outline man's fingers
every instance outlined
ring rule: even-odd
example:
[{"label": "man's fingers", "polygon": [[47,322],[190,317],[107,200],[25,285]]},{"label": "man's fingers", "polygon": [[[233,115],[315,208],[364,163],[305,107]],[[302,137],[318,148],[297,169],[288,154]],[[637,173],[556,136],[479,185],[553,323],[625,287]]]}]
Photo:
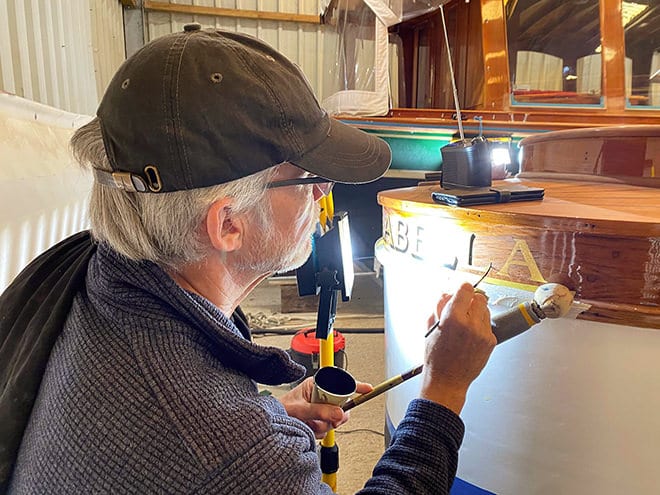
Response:
[{"label": "man's fingers", "polygon": [[305,421],[314,432],[316,437],[320,439],[330,430],[338,428],[348,421],[349,417],[349,413],[345,412],[338,408],[340,412],[333,418],[339,418],[328,421],[324,420],[317,417],[313,419],[309,419]]},{"label": "man's fingers", "polygon": [[328,424],[321,421],[311,420],[305,423],[311,428],[314,433],[316,439],[322,439],[331,428]]},{"label": "man's fingers", "polygon": [[455,293],[452,298],[451,303],[453,307],[467,311],[473,299],[474,293],[474,288],[468,283],[463,283]]},{"label": "man's fingers", "polygon": [[333,423],[341,421],[344,419],[344,412],[340,407],[328,404],[314,403],[310,403],[301,417],[297,416],[304,421],[317,420],[328,423]]},{"label": "man's fingers", "polygon": [[373,390],[373,386],[369,383],[357,382],[356,393],[360,394],[364,394],[372,391]]}]

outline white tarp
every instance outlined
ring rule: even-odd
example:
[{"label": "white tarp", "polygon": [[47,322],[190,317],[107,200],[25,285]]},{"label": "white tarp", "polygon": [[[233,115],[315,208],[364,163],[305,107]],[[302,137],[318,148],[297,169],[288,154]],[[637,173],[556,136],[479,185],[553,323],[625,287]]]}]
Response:
[{"label": "white tarp", "polygon": [[424,14],[439,7],[445,0],[333,0],[325,10],[324,21],[327,27],[325,33],[326,53],[336,53],[334,64],[328,64],[322,86],[322,106],[331,115],[377,116],[385,115],[389,112],[391,98],[389,61],[391,53],[389,41],[388,28],[404,20]]},{"label": "white tarp", "polygon": [[15,276],[36,256],[64,238],[87,227],[88,223],[86,205],[92,181],[91,175],[83,173],[75,164],[69,152],[68,145],[71,136],[76,128],[88,121],[90,117],[63,111],[9,94],[0,91],[0,293],[4,290]]}]

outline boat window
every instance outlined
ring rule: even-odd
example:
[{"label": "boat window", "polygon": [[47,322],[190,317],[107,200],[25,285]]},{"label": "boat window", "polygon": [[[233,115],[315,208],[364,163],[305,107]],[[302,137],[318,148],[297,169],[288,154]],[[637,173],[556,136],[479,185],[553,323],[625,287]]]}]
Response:
[{"label": "boat window", "polygon": [[564,0],[505,0],[508,50],[514,104],[574,105],[600,105],[602,92],[601,75],[601,41],[599,7],[599,0],[576,0],[568,2]]},{"label": "boat window", "polygon": [[657,1],[643,0],[636,0],[636,2],[622,1],[622,19],[625,35],[626,63],[626,91],[629,106],[647,106],[660,107],[660,6]]},{"label": "boat window", "polygon": [[[400,107],[453,109],[455,105],[442,21],[439,9],[435,8],[422,16],[409,19],[390,28],[392,34],[396,34],[400,44],[399,62],[390,65],[395,71],[398,66],[399,102]],[[479,108],[483,103],[484,72],[481,5],[479,1],[454,0],[444,4],[444,11],[458,97],[462,109]],[[423,0],[416,5],[428,5],[432,3],[444,3],[437,0]]]}]

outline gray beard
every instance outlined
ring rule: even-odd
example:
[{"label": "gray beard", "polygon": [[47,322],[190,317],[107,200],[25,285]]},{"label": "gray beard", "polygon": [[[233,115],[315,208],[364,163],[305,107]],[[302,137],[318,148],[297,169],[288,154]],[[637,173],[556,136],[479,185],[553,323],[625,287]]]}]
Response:
[{"label": "gray beard", "polygon": [[293,270],[301,266],[308,259],[312,249],[312,235],[315,229],[320,206],[315,202],[311,202],[307,217],[311,219],[307,234],[297,245],[291,246],[291,239],[284,236],[281,232],[277,232],[266,222],[271,216],[268,205],[263,205],[255,214],[255,230],[260,231],[263,235],[261,239],[253,238],[254,242],[249,247],[247,255],[237,261],[238,268],[244,270],[250,270],[260,274],[271,273],[281,273]]}]

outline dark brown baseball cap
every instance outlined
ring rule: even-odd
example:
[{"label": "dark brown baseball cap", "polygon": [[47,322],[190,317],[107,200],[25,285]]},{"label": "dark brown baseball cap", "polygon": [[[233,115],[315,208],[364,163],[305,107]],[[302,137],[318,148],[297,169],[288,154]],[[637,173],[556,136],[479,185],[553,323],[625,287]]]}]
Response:
[{"label": "dark brown baseball cap", "polygon": [[379,178],[389,167],[391,155],[388,145],[380,139],[329,117],[319,105],[304,75],[298,67],[262,41],[247,35],[216,30],[202,30],[200,24],[189,24],[182,32],[161,37],[149,43],[124,62],[108,86],[97,113],[100,121],[105,148],[114,172],[95,171],[96,180],[107,185],[137,192],[165,192],[206,187],[242,178],[284,162],[290,162],[311,173],[340,183],[366,183]]}]

